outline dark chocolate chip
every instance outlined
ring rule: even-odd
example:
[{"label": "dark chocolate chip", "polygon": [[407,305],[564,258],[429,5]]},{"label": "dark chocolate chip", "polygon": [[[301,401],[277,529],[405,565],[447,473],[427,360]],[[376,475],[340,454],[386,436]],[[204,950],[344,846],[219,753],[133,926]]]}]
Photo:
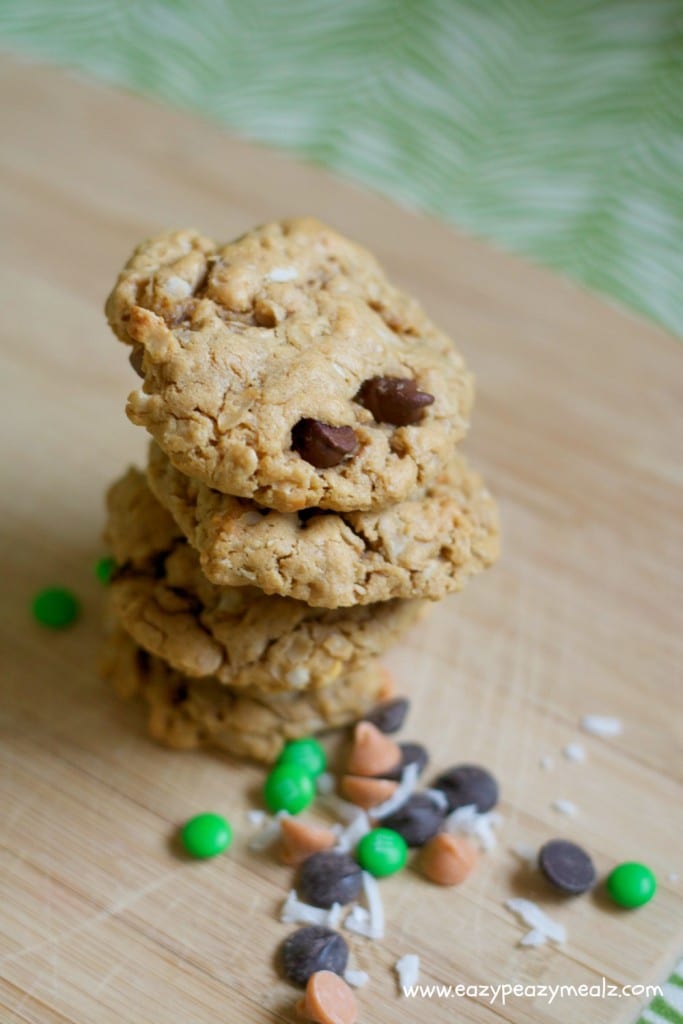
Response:
[{"label": "dark chocolate chip", "polygon": [[129,362],[135,373],[143,379],[145,375],[142,366],[145,350],[142,344],[136,343],[133,347],[129,355]]},{"label": "dark chocolate chip", "polygon": [[424,793],[415,793],[408,798],[396,812],[381,819],[379,825],[398,832],[404,839],[409,847],[421,846],[430,839],[439,831],[445,816],[445,811],[436,804],[434,800]]},{"label": "dark chocolate chip", "polygon": [[494,807],[498,801],[498,784],[492,775],[484,768],[476,765],[462,764],[453,767],[444,772],[432,783],[432,787],[443,792],[447,799],[449,812],[463,806],[475,805],[478,812],[483,813]]},{"label": "dark chocolate chip", "polygon": [[329,468],[337,465],[348,455],[354,452],[358,445],[356,434],[350,426],[332,426],[316,419],[304,418],[292,428],[292,448],[297,451],[302,458],[317,468]]},{"label": "dark chocolate chip", "polygon": [[396,698],[379,703],[364,716],[363,720],[371,723],[380,731],[385,734],[393,734],[401,729],[410,706],[410,702],[405,698]]},{"label": "dark chocolate chip", "polygon": [[596,883],[596,871],[590,856],[578,845],[562,839],[556,839],[547,842],[540,850],[538,856],[538,867],[550,883],[565,893],[577,895],[590,889]]},{"label": "dark chocolate chip", "polygon": [[355,399],[371,412],[376,421],[399,426],[414,424],[421,420],[424,408],[434,402],[434,396],[418,390],[414,379],[377,376],[365,381],[362,385]]},{"label": "dark chocolate chip", "polygon": [[349,951],[345,940],[339,933],[322,926],[311,925],[302,927],[288,936],[283,942],[280,948],[280,958],[285,976],[296,984],[305,985],[311,975],[318,971],[327,970],[343,976],[348,960]]},{"label": "dark chocolate chip", "polygon": [[333,851],[321,851],[310,856],[299,866],[297,892],[303,901],[322,908],[330,908],[335,902],[344,905],[358,898],[362,888],[362,872],[356,861],[349,854]]},{"label": "dark chocolate chip", "polygon": [[417,763],[418,767],[418,775],[421,775],[429,760],[429,756],[425,747],[418,743],[406,742],[398,744],[401,751],[401,762],[395,768],[390,771],[385,772],[379,777],[391,780],[400,780],[403,772],[408,764]]}]

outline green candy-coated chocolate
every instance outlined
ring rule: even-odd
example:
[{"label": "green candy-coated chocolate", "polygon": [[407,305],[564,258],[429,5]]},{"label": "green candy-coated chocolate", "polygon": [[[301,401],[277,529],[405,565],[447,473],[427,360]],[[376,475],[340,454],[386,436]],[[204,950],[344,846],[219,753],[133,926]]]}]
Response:
[{"label": "green candy-coated chocolate", "polygon": [[115,559],[110,556],[104,556],[97,560],[94,566],[94,573],[98,581],[104,586],[108,585],[111,581],[112,576],[117,564]]},{"label": "green candy-coated chocolate", "polygon": [[655,893],[657,885],[653,872],[645,865],[635,862],[624,862],[612,870],[606,881],[606,888],[609,895],[614,902],[620,906],[627,908],[635,908],[643,905],[651,900]]},{"label": "green candy-coated chocolate", "polygon": [[298,766],[305,770],[308,774],[315,778],[325,771],[327,764],[327,760],[324,748],[315,738],[311,737],[291,741],[286,744],[277,761],[277,765],[285,764]]},{"label": "green candy-coated chocolate", "polygon": [[383,877],[396,873],[404,867],[407,859],[408,849],[406,842],[400,834],[390,829],[380,827],[372,830],[363,836],[356,849],[356,857],[362,868],[377,877]]},{"label": "green candy-coated chocolate", "polygon": [[271,812],[286,811],[291,814],[297,814],[308,806],[313,800],[315,796],[315,787],[312,776],[300,766],[295,764],[279,764],[271,771],[266,780],[263,789],[263,795],[266,805]]},{"label": "green candy-coated chocolate", "polygon": [[52,629],[62,629],[68,627],[77,619],[80,612],[80,603],[74,594],[68,589],[59,587],[52,587],[44,589],[35,595],[32,604],[33,615],[37,622]]},{"label": "green candy-coated chocolate", "polygon": [[207,812],[198,815],[187,821],[181,831],[181,840],[184,848],[190,856],[199,859],[205,859],[214,857],[226,850],[231,844],[233,835],[231,826],[227,820],[218,814]]}]

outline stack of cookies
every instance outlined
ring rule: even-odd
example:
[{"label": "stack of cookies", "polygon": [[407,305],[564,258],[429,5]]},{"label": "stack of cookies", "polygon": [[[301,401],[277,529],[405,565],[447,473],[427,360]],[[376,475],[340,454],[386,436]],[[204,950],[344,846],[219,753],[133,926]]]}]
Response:
[{"label": "stack of cookies", "polygon": [[138,246],[107,301],[107,318],[117,337],[131,346],[130,362],[144,383],[129,396],[127,414],[153,436],[146,473],[131,469],[109,491],[106,537],[117,564],[109,591],[115,629],[107,643],[103,669],[124,696],[142,695],[149,705],[151,734],[174,747],[208,743],[267,762],[276,758],[285,740],[351,722],[388,693],[378,657],[434,600],[462,587],[467,578],[494,562],[499,547],[496,504],[456,447],[466,433],[473,397],[473,381],[452,342],[431,322],[416,302],[392,286],[370,254],[315,220],[301,219],[268,224],[222,246],[191,230],[165,234]]}]

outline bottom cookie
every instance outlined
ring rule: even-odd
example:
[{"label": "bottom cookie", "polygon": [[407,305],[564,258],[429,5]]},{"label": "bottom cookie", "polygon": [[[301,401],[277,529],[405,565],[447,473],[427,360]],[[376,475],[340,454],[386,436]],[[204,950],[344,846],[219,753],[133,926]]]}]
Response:
[{"label": "bottom cookie", "polygon": [[216,747],[237,755],[268,763],[276,759],[286,741],[351,723],[389,694],[391,684],[386,672],[375,659],[325,688],[314,691],[254,696],[248,689],[232,690],[212,677],[190,678],[169,667],[165,662],[146,653],[121,629],[108,636],[101,658],[101,673],[123,698],[142,697],[149,707],[148,730],[154,739],[174,749],[188,749],[200,746]]}]

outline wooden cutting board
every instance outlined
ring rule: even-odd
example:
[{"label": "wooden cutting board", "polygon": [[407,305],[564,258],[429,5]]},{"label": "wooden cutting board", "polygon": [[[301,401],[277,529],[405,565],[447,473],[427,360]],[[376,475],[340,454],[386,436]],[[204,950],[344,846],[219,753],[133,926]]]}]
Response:
[{"label": "wooden cutting board", "polygon": [[[103,298],[135,241],[164,227],[194,224],[222,239],[279,215],[313,213],[367,244],[453,334],[478,376],[478,403],[468,450],[501,501],[505,552],[497,567],[445,602],[386,660],[414,704],[404,736],[426,742],[437,770],[461,760],[485,763],[501,779],[504,821],[499,844],[462,888],[437,891],[411,870],[382,883],[388,926],[384,942],[352,941],[353,964],[371,975],[359,997],[361,1022],[611,1022],[635,1020],[642,999],[514,998],[488,1005],[485,998],[399,999],[392,965],[403,953],[418,952],[425,984],[635,984],[661,981],[683,947],[680,822],[681,792],[681,426],[683,353],[675,340],[569,283],[277,153],[235,140],[199,120],[67,75],[3,59],[1,128],[3,465],[2,470],[2,712],[0,965],[2,1022],[154,1024],[291,1021],[294,992],[273,970],[273,952],[289,928],[276,920],[291,874],[268,856],[248,853],[245,810],[256,802],[263,771],[216,755],[170,753],[146,740],[140,708],[120,705],[99,681],[93,668],[102,634],[102,594],[90,568],[100,549],[104,488],[144,450],[145,436],[124,417],[124,402],[133,382],[123,348],[109,335],[102,313]],[[557,834],[576,839],[592,853],[601,874],[623,858],[650,863],[661,881],[656,900],[635,913],[610,908],[600,894],[567,900],[552,896],[510,851],[516,843],[536,845]],[[229,855],[210,864],[182,863],[169,844],[177,823],[206,808],[227,813],[237,837]],[[64,635],[42,632],[27,612],[32,592],[52,582],[70,585],[83,597],[84,618]],[[530,896],[569,929],[566,946],[523,949],[516,944],[525,930],[502,905],[510,894]],[[589,712],[621,717],[624,734],[607,742],[578,733],[579,717]],[[586,747],[586,763],[574,765],[561,756],[564,743],[578,740]],[[564,818],[550,807],[556,797],[574,801],[579,816]]]}]

